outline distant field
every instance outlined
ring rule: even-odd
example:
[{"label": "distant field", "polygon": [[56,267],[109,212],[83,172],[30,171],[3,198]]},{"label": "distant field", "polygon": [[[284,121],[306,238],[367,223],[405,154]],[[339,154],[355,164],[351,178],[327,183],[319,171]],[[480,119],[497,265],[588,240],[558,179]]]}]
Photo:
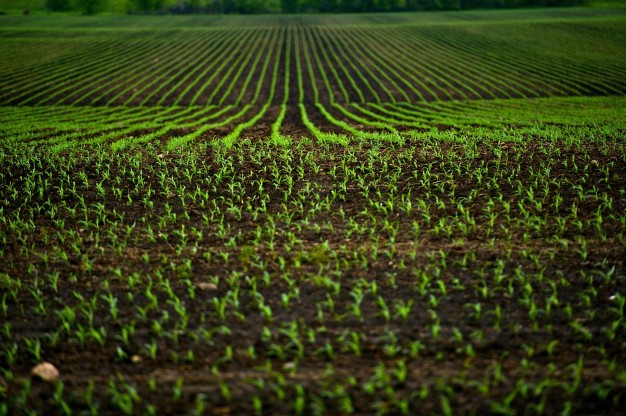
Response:
[{"label": "distant field", "polygon": [[[0,16],[0,166],[0,416],[19,414],[362,415],[624,415],[626,396],[626,9],[560,9],[354,15],[137,17],[133,16]],[[43,382],[30,371],[45,360],[61,372],[57,381]]]},{"label": "distant field", "polygon": [[[55,129],[66,128],[61,118],[74,111],[95,117],[84,132],[70,133],[59,147],[88,142],[92,143],[163,140],[171,147],[199,139],[221,138],[231,143],[241,137],[299,137],[305,135],[324,139],[328,134],[366,137],[382,131],[399,137],[401,131],[434,127],[457,127],[469,121],[459,118],[449,119],[437,106],[463,100],[470,107],[485,100],[608,95],[622,95],[626,90],[626,13],[600,9],[552,9],[548,10],[346,16],[164,17],[67,17],[60,21],[50,17],[3,18],[1,54],[13,57],[0,63],[0,101],[15,112],[26,106],[34,106],[45,121],[30,132],[27,125],[2,123],[8,134],[15,128],[34,137],[57,137]],[[91,106],[120,109],[117,111],[91,111]]]}]

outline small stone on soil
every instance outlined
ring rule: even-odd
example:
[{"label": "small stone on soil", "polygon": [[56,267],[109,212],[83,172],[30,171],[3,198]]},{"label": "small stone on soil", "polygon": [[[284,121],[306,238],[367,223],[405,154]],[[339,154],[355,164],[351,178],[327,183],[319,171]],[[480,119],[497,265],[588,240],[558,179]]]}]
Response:
[{"label": "small stone on soil", "polygon": [[294,362],[286,362],[288,363],[284,363],[282,367],[285,370],[291,370],[295,369],[296,366]]},{"label": "small stone on soil", "polygon": [[217,285],[213,283],[202,282],[197,284],[198,289],[206,291],[212,291],[217,290]]},{"label": "small stone on soil", "polygon": [[48,362],[42,362],[34,367],[31,371],[31,377],[39,379],[45,382],[57,382],[60,376],[58,369],[55,366]]}]

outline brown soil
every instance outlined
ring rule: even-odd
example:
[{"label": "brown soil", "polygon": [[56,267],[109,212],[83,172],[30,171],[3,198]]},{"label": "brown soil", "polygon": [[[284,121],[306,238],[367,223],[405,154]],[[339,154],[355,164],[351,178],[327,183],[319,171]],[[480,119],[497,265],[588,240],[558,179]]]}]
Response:
[{"label": "brown soil", "polygon": [[[259,144],[227,152],[222,160],[212,147],[187,157],[144,148],[138,170],[145,182],[138,188],[128,168],[135,156],[83,154],[58,158],[41,153],[34,160],[37,174],[49,175],[48,192],[32,201],[11,197],[6,184],[21,188],[33,168],[21,163],[2,164],[4,214],[24,218],[29,207],[74,206],[84,197],[89,223],[61,208],[55,218],[65,220],[62,228],[43,209],[32,216],[34,228],[20,236],[5,227],[1,272],[22,282],[15,299],[8,294],[17,289],[3,279],[4,322],[10,324],[10,337],[3,331],[0,341],[4,351],[17,344],[17,359],[10,363],[5,352],[0,357],[0,396],[12,415],[29,409],[46,414],[63,414],[62,402],[77,412],[90,409],[85,393],[94,382],[93,399],[101,414],[119,414],[127,408],[118,391],[129,395],[133,414],[146,414],[152,405],[158,414],[190,414],[203,402],[206,414],[253,414],[257,403],[265,414],[294,414],[301,399],[304,414],[375,414],[400,414],[404,403],[409,414],[442,414],[449,408],[456,414],[497,414],[505,403],[525,414],[556,413],[618,415],[626,405],[625,384],[619,375],[626,362],[624,331],[608,339],[606,331],[616,317],[611,297],[622,290],[626,269],[623,224],[607,215],[601,228],[609,238],[602,242],[592,225],[599,202],[583,199],[566,183],[580,183],[580,176],[557,160],[595,161],[585,175],[583,190],[612,198],[614,214],[626,211],[626,201],[620,193],[626,172],[623,147],[574,149],[549,143],[526,146],[502,143],[509,157],[498,158],[492,145],[480,144],[478,158],[464,159],[461,145],[419,143],[397,146],[364,143],[349,147],[309,144],[305,140],[287,150]],[[529,206],[517,205],[516,180],[528,187],[533,176],[547,160],[560,187],[561,208],[546,214],[547,223],[539,233],[516,221]],[[243,186],[238,194],[255,206],[259,179],[266,181],[267,211],[255,218],[247,211],[240,218],[226,209],[233,195],[226,186],[214,188],[202,184],[229,164],[234,163],[229,175]],[[205,222],[211,211],[188,199],[183,207],[178,191],[165,192],[157,173],[164,172],[189,192],[200,187],[220,206],[231,236],[242,235],[234,248],[219,236],[217,220]],[[410,192],[430,205],[430,226],[417,206],[411,214],[377,212],[369,203],[386,200],[390,192]],[[459,216],[454,200],[474,197],[466,206],[476,218],[476,229],[464,237],[454,230],[450,237],[434,233],[434,224]],[[35,381],[25,394],[24,383],[37,360],[29,351],[27,339],[41,342],[41,359],[57,366],[63,386]],[[331,206],[316,212],[314,199],[304,199],[304,213],[297,211],[289,225],[281,214],[308,185]],[[526,289],[519,274],[526,275],[538,308],[544,310],[555,282],[560,304],[532,319],[520,296]],[[365,178],[378,181],[368,200],[358,182],[341,169],[342,164],[355,168],[374,156]],[[133,197],[133,204],[97,193],[103,166],[109,166],[108,196],[114,184]],[[511,201],[510,220],[500,205],[494,228],[482,213],[490,198]],[[555,217],[566,216],[575,203],[583,229],[570,224],[560,233]],[[77,325],[104,329],[103,343],[88,337],[82,344],[76,336]],[[77,184],[77,196],[60,196],[55,190],[67,171]],[[291,197],[267,168],[275,161],[283,177],[295,177]],[[76,308],[76,320],[68,332],[63,330],[57,310]],[[200,176],[188,181],[183,173],[191,158],[202,167]],[[275,233],[252,245],[257,227],[266,228],[276,220]],[[213,302],[232,297],[235,290],[238,308],[229,303],[222,318]],[[395,302],[414,302],[407,320],[396,315]],[[97,204],[105,204],[109,220],[94,229]],[[420,182],[429,163],[433,180],[443,188],[427,188]],[[485,165],[490,169],[480,186],[468,173]],[[184,225],[191,243],[180,251],[177,231]],[[93,318],[85,316],[79,297],[95,302]],[[366,234],[347,233],[350,219],[366,227]],[[511,184],[499,179],[499,190],[490,188],[490,177],[515,176]],[[360,289],[365,293],[358,316],[351,308]],[[258,293],[272,310],[271,318],[257,307]],[[420,295],[421,272],[435,279]],[[169,208],[177,219],[162,225],[157,222]],[[581,238],[587,242],[588,255],[583,259],[576,251]],[[140,203],[147,189],[153,189],[152,208]],[[439,181],[458,162],[462,168],[448,181]],[[112,317],[106,296],[116,297],[117,317]],[[506,279],[498,284],[491,280],[499,266]],[[378,299],[385,299],[392,317],[385,318]],[[50,285],[50,273],[59,273],[58,291]],[[393,241],[385,220],[399,226]],[[175,298],[185,309],[184,331]],[[62,248],[70,256],[63,262],[53,247]],[[134,327],[127,341],[122,341],[123,328]],[[202,241],[190,236],[193,229],[203,231]],[[613,166],[607,182],[601,166]],[[150,310],[150,289],[159,306]],[[412,228],[416,222],[423,230],[417,239]],[[79,237],[83,243],[74,250],[69,243]],[[576,321],[591,335],[572,329]],[[351,348],[352,337],[358,337],[359,351]],[[614,278],[607,280],[600,274],[612,269]],[[468,305],[480,303],[481,317]],[[78,173],[85,172],[89,186],[84,185]],[[44,311],[30,289],[38,291]],[[447,288],[445,293],[433,282],[439,280]],[[149,239],[148,224],[155,233],[155,240]],[[326,275],[336,286],[324,286]],[[399,168],[402,173],[392,181],[390,177]],[[155,322],[169,335],[160,335]],[[149,345],[158,348],[151,357]],[[94,263],[88,268],[84,255]],[[493,312],[500,309],[502,322]],[[435,335],[434,312],[439,330]]]}]

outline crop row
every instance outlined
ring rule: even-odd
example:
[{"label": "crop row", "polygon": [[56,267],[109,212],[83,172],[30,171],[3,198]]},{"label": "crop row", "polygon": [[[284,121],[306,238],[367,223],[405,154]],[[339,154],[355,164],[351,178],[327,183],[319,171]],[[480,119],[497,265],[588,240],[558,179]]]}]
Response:
[{"label": "crop row", "polygon": [[[522,22],[517,24],[495,22],[458,25],[407,23],[400,25],[366,24],[348,26],[308,24],[306,20],[282,18],[276,26],[221,26],[195,29],[105,30],[61,31],[60,39],[48,40],[48,36],[58,37],[56,32],[32,32],[25,28],[0,30],[4,48],[11,50],[24,43],[40,54],[45,46],[56,59],[44,59],[35,64],[29,57],[2,65],[2,89],[0,98],[5,105],[186,105],[241,104],[230,85],[250,96],[256,85],[244,85],[245,74],[254,70],[251,62],[260,56],[261,60],[272,59],[273,49],[285,50],[289,41],[292,56],[297,50],[313,61],[314,71],[304,81],[304,101],[318,103],[411,102],[440,100],[612,94],[623,94],[626,68],[622,55],[623,47],[613,35],[621,27],[611,20]],[[284,53],[274,81],[271,71],[260,81],[266,97],[272,84],[283,86],[287,61]],[[293,101],[300,95],[296,82],[291,82],[287,94]],[[67,54],[75,47],[79,52]],[[314,98],[312,88],[319,89]]]},{"label": "crop row", "polygon": [[[18,24],[0,30],[3,51],[10,54],[22,48],[22,52],[0,65],[0,99],[4,107],[4,132],[14,140],[53,144],[59,149],[82,143],[114,142],[117,149],[133,142],[164,141],[172,147],[203,138],[219,137],[232,144],[239,136],[262,134],[283,142],[285,136],[313,136],[319,139],[343,140],[344,136],[375,137],[380,133],[391,134],[399,141],[409,131],[456,128],[471,125],[472,111],[485,102],[502,99],[623,94],[626,69],[622,45],[613,34],[622,32],[621,16],[558,18],[545,16],[515,23],[505,18],[489,22],[471,21],[453,25],[454,19],[427,22],[414,15],[414,20],[396,17],[379,24],[366,17],[349,17],[344,25],[336,24],[333,17],[270,17],[206,19],[204,27],[199,17],[178,20],[178,26],[155,27],[156,20],[142,20],[134,27],[120,28],[105,18],[98,18],[90,30],[76,25],[55,31],[36,21],[38,26]],[[481,126],[494,117],[490,109],[480,112]],[[520,105],[528,109],[547,104],[544,100]],[[455,100],[465,101],[458,111]]]},{"label": "crop row", "polygon": [[[293,126],[293,121],[285,121],[287,115],[296,110],[306,129],[302,133],[323,140],[346,141],[349,136],[401,141],[411,137],[439,137],[446,140],[458,140],[467,134],[499,137],[497,132],[506,129],[509,140],[522,140],[524,135],[551,140],[569,140],[564,130],[551,125],[583,126],[593,124],[603,124],[605,134],[619,136],[624,128],[622,115],[626,104],[624,99],[609,97],[550,98],[533,100],[493,100],[455,101],[431,103],[390,103],[355,105],[351,104],[324,106],[320,104],[308,111],[305,105],[293,108],[288,105],[285,92],[290,78],[302,83],[303,73],[299,71],[294,77],[288,71],[282,89],[275,85],[276,94],[263,100],[259,98],[261,88],[259,82],[253,100],[257,105],[248,104],[240,108],[234,106],[180,107],[82,107],[60,106],[38,107],[6,107],[0,117],[0,138],[6,142],[18,142],[32,146],[46,145],[57,151],[77,146],[105,143],[115,150],[123,149],[130,145],[155,141],[171,148],[199,139],[218,140],[231,144],[261,120],[268,120],[267,126],[258,133],[279,142],[285,142],[284,130]],[[273,73],[279,71],[275,59],[273,67],[266,65],[260,72]],[[296,55],[295,67],[303,65]],[[276,109],[269,106],[272,101],[277,103]],[[282,51],[276,51],[278,59],[282,55]],[[287,59],[292,60],[287,49]]]}]

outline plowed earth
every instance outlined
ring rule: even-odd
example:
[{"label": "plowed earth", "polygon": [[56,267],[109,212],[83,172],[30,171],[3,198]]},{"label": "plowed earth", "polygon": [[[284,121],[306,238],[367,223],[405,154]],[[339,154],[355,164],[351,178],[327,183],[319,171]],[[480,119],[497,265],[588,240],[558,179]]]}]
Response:
[{"label": "plowed earth", "polygon": [[[609,333],[617,318],[626,270],[623,215],[626,209],[623,187],[626,170],[623,144],[574,148],[557,143],[478,143],[474,146],[412,142],[405,145],[359,144],[350,148],[305,142],[283,149],[261,144],[244,144],[232,150],[198,149],[185,154],[171,154],[152,148],[116,158],[101,150],[60,155],[16,153],[16,162],[2,164],[1,175],[18,190],[27,187],[26,178],[47,178],[43,193],[26,200],[22,193],[12,198],[4,184],[4,216],[32,223],[20,234],[8,228],[3,232],[2,285],[5,322],[1,340],[5,350],[17,345],[15,362],[3,354],[3,397],[10,415],[31,409],[44,414],[64,413],[64,405],[79,412],[181,414],[203,408],[206,414],[380,413],[441,414],[452,408],[455,414],[495,414],[507,408],[526,413],[619,414],[624,405],[625,332]],[[27,391],[23,384],[37,358],[57,365],[63,386],[34,381]],[[535,173],[550,168],[544,207],[540,209],[516,191],[534,188]],[[595,195],[613,200],[612,211],[597,230],[595,213],[606,209]],[[179,189],[207,191],[206,205],[187,196],[183,204]],[[460,202],[476,221],[466,234],[461,232]],[[97,188],[106,171],[105,196],[120,188],[124,198],[102,197]],[[65,177],[75,184],[76,194],[58,195]],[[402,195],[412,195],[416,208],[409,212],[400,209]],[[29,339],[39,341],[41,357],[34,357]],[[79,335],[81,328],[93,328],[103,336]],[[196,165],[196,177],[186,179],[184,171]],[[493,224],[485,210],[495,200]],[[60,319],[69,309],[75,312],[74,320]],[[551,206],[558,192],[562,201],[558,209]],[[399,306],[412,304],[405,318]],[[243,209],[240,217],[232,208],[231,202]],[[577,221],[571,219],[572,206],[577,207]],[[565,228],[559,228],[559,218],[567,218]],[[534,314],[529,310],[529,299],[537,306]],[[390,199],[397,207],[380,207]],[[472,176],[484,168],[483,178]]]}]

